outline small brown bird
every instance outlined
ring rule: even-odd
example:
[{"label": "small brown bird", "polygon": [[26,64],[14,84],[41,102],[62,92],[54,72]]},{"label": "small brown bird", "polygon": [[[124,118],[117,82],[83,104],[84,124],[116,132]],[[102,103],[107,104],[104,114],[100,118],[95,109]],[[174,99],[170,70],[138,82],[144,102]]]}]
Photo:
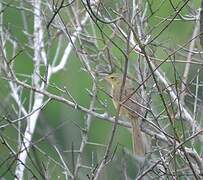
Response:
[{"label": "small brown bird", "polygon": [[144,155],[146,150],[144,141],[142,133],[140,127],[140,120],[139,115],[143,115],[143,106],[139,103],[141,102],[140,97],[138,99],[138,96],[134,93],[133,93],[135,89],[134,88],[130,80],[126,78],[126,80],[124,88],[122,92],[122,95],[120,95],[121,91],[122,82],[122,78],[119,74],[114,73],[105,77],[105,80],[111,84],[111,93],[114,106],[117,108],[119,103],[123,103],[120,108],[120,115],[123,116],[127,117],[130,121],[132,125],[132,135],[133,151],[135,155],[143,156]]}]

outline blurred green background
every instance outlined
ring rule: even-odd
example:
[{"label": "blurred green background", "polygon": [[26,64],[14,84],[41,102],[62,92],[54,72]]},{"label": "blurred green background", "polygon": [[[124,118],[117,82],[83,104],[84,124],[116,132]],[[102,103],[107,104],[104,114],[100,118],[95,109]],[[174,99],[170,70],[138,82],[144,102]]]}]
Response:
[{"label": "blurred green background", "polygon": [[[61,162],[59,156],[54,147],[55,146],[60,150],[68,166],[73,170],[73,165],[77,157],[77,153],[72,154],[72,149],[78,150],[81,142],[81,132],[80,128],[84,128],[84,124],[87,117],[85,113],[53,100],[41,111],[38,121],[33,139],[33,143],[37,146],[31,148],[30,154],[27,165],[39,180],[41,179],[38,170],[46,171],[52,179],[64,179],[63,168],[55,161]],[[66,87],[67,89],[78,104],[88,108],[90,104],[91,97],[89,93],[92,88],[92,80],[87,72],[82,69],[83,65],[76,54],[73,50],[64,69],[52,77],[50,83],[61,88]],[[27,35],[23,31],[23,25],[20,10],[14,6],[19,6],[19,1],[2,1],[5,8],[3,15],[3,26],[6,27],[15,39],[20,45],[18,50],[24,49],[22,53],[16,57],[14,67],[15,71],[20,78],[26,80],[30,84],[30,77],[22,77],[22,74],[31,75],[33,70],[33,62],[29,55],[33,54],[32,50],[28,45]],[[131,168],[136,166],[135,162],[128,155],[124,156],[127,150],[131,151],[131,138],[130,131],[126,128],[118,126],[114,143],[114,149],[117,144],[117,152],[114,160],[108,166],[102,175],[101,179],[106,180],[120,179],[124,179],[121,169],[127,168],[128,176],[134,178],[138,170]],[[195,21],[174,21],[153,43],[161,45],[155,48],[157,58],[163,60],[168,56],[168,53],[162,45],[175,50],[190,39]],[[151,39],[165,27],[168,21],[159,24],[163,19],[175,13],[171,6],[169,1],[149,0],[151,8],[155,12],[152,16],[148,10],[148,26],[145,31],[149,33]],[[11,96],[8,81],[4,79],[2,72],[0,82],[0,100],[1,125],[8,121],[4,117],[10,120],[17,118],[17,114],[14,111],[17,107]],[[112,124],[93,117],[90,130],[88,133],[88,142],[103,144],[107,144],[111,132]],[[0,175],[6,179],[13,179],[13,175],[15,168],[14,158],[9,151],[11,151],[4,143],[1,137],[0,150]],[[104,147],[92,145],[87,145],[82,156],[82,164],[89,167],[96,165],[101,159],[105,151]],[[106,112],[113,116],[116,114],[110,98],[100,89],[108,90],[105,82],[101,81],[99,84],[96,106],[98,108],[97,112],[103,113]],[[1,135],[7,142],[12,149],[17,150],[17,138],[18,134],[15,126],[11,125],[0,130]],[[173,66],[171,63],[164,63],[161,67],[164,72],[166,77],[173,83],[174,79]],[[55,53],[57,46],[57,39],[51,41],[51,46],[47,49],[48,55],[48,60],[51,61]],[[124,1],[109,1],[105,0],[104,4],[111,13],[110,8],[115,9],[117,5],[121,5]],[[91,174],[91,169],[81,167],[79,180],[88,179],[87,174]],[[26,108],[28,108],[30,92],[24,88],[22,98]],[[32,13],[26,12],[28,20],[29,32],[33,33],[33,17]],[[123,62],[124,58],[116,47],[112,47],[112,54]],[[11,44],[7,43],[5,47],[8,55],[8,59],[13,57]],[[177,62],[176,67],[179,76],[181,76],[185,65]],[[69,40],[64,36],[60,58]],[[32,174],[28,168],[25,172],[25,179],[31,179]],[[161,109],[160,104],[160,99],[154,99],[155,108]],[[198,66],[194,65],[191,68],[190,78],[192,78]],[[60,96],[60,92],[50,86],[48,90]],[[182,16],[188,14],[188,11],[185,7],[181,12]],[[45,15],[49,20],[51,15],[48,11],[44,10]],[[124,49],[125,45],[116,40],[117,45]],[[174,58],[185,60],[182,56],[178,55]],[[178,1],[172,0],[174,4],[182,3],[182,1]],[[98,38],[101,38],[98,28],[96,28]],[[25,127],[25,121],[21,121],[22,129]],[[199,1],[195,1],[196,8],[199,8]],[[83,27],[88,31],[89,22]],[[106,108],[100,104],[99,100],[106,104]],[[104,46],[101,41],[98,48],[102,48]],[[127,167],[123,167],[124,162],[128,161]],[[131,54],[136,61],[137,54]],[[111,33],[108,28],[104,29],[107,33]],[[98,59],[97,63],[103,63],[103,60]],[[26,8],[32,8],[28,4]],[[5,3],[9,3],[8,7]],[[130,63],[134,63],[133,59]],[[70,100],[69,96],[65,96]],[[160,10],[156,11],[157,7]]]}]

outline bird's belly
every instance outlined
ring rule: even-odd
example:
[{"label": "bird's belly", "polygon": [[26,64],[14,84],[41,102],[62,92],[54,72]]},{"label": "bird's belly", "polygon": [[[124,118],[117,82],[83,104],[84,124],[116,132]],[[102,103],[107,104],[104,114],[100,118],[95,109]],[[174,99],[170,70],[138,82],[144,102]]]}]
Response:
[{"label": "bird's belly", "polygon": [[[128,118],[129,114],[125,107],[124,107],[121,105],[119,113],[119,115],[123,117]],[[113,103],[117,111],[118,107],[118,103],[117,102],[113,100]]]}]

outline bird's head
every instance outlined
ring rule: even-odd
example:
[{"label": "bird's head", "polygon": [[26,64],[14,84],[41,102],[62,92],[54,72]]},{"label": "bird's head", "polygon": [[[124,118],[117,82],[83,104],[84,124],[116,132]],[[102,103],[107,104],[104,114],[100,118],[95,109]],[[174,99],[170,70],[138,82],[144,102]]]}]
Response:
[{"label": "bird's head", "polygon": [[122,83],[122,79],[120,75],[119,74],[113,73],[114,74],[107,75],[104,79],[113,86],[115,86]]}]

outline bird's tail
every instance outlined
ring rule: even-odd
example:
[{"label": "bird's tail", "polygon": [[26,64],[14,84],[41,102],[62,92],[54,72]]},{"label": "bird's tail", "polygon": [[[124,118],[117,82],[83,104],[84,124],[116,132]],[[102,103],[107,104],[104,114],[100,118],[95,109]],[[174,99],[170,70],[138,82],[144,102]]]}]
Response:
[{"label": "bird's tail", "polygon": [[146,149],[143,135],[140,128],[140,124],[139,119],[136,119],[132,117],[130,118],[132,125],[132,137],[133,151],[134,155],[144,156],[146,152]]}]

